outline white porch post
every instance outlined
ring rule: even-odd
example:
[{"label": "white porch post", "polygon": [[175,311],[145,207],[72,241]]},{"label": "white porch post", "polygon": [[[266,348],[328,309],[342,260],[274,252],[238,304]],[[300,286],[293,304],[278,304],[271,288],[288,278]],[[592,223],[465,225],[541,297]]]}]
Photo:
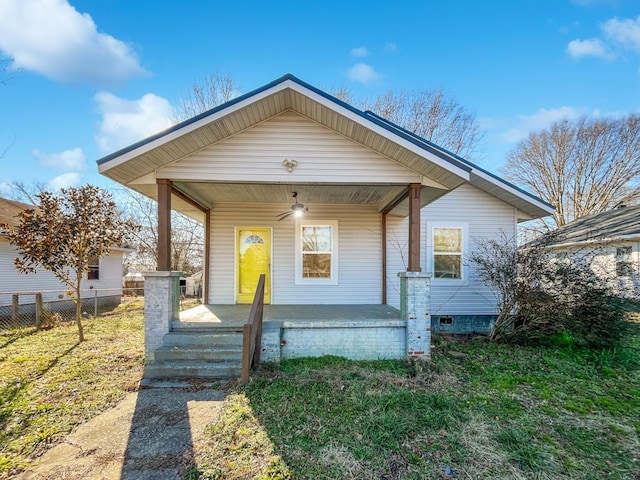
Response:
[{"label": "white porch post", "polygon": [[179,307],[180,293],[179,282],[182,272],[170,271],[154,271],[144,273],[145,287],[145,304],[144,308],[145,334],[145,365],[155,361],[155,351],[162,346],[163,336],[169,332],[171,321],[179,321]]},{"label": "white porch post", "polygon": [[406,322],[406,338],[407,358],[428,359],[430,355],[431,333],[430,298],[430,275],[419,272],[400,272],[400,304],[401,316]]}]

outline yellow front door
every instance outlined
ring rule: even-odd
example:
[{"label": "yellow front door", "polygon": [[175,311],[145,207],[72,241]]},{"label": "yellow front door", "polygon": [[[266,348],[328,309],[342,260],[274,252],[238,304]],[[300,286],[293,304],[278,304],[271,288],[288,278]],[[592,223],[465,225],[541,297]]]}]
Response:
[{"label": "yellow front door", "polygon": [[265,284],[264,303],[270,303],[271,228],[237,228],[236,248],[237,254],[236,264],[237,266],[237,303],[241,304],[252,303],[254,297],[260,274],[265,274]]}]

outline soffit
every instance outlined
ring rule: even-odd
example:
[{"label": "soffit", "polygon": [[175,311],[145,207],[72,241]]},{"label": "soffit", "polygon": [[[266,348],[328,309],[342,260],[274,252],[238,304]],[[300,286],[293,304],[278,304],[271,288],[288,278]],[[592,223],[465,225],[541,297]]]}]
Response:
[{"label": "soffit", "polygon": [[162,141],[147,143],[138,153],[134,150],[127,152],[120,159],[110,160],[100,165],[101,173],[118,182],[126,185],[138,178],[154,172],[163,167],[248,129],[285,111],[291,110],[364,146],[399,163],[409,169],[434,180],[450,189],[457,187],[466,180],[442,164],[442,159],[427,159],[431,154],[420,155],[408,146],[404,146],[367,127],[353,118],[347,118],[348,112],[340,112],[291,88],[284,88],[222,115],[215,116],[211,121],[199,121],[197,126],[189,125],[184,134],[177,130],[160,137]]}]

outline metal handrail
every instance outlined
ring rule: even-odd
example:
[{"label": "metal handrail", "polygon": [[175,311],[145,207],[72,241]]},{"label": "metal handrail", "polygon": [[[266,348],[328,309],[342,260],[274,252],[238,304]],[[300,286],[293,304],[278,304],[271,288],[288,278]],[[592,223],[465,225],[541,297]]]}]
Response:
[{"label": "metal handrail", "polygon": [[250,369],[258,367],[260,362],[261,341],[262,333],[265,280],[265,275],[261,273],[247,323],[243,327],[242,371],[241,376],[241,382],[244,383],[248,382]]}]

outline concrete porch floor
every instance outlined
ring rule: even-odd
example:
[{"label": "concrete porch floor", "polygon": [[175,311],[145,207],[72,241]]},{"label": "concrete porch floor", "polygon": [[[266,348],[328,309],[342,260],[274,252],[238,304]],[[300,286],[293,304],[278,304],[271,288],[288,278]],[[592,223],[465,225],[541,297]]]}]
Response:
[{"label": "concrete porch floor", "polygon": [[[263,312],[263,322],[352,322],[401,321],[400,310],[387,305],[380,304],[376,305],[265,305]],[[180,323],[200,323],[207,326],[234,327],[244,324],[248,318],[251,305],[200,305],[180,313]]]}]

